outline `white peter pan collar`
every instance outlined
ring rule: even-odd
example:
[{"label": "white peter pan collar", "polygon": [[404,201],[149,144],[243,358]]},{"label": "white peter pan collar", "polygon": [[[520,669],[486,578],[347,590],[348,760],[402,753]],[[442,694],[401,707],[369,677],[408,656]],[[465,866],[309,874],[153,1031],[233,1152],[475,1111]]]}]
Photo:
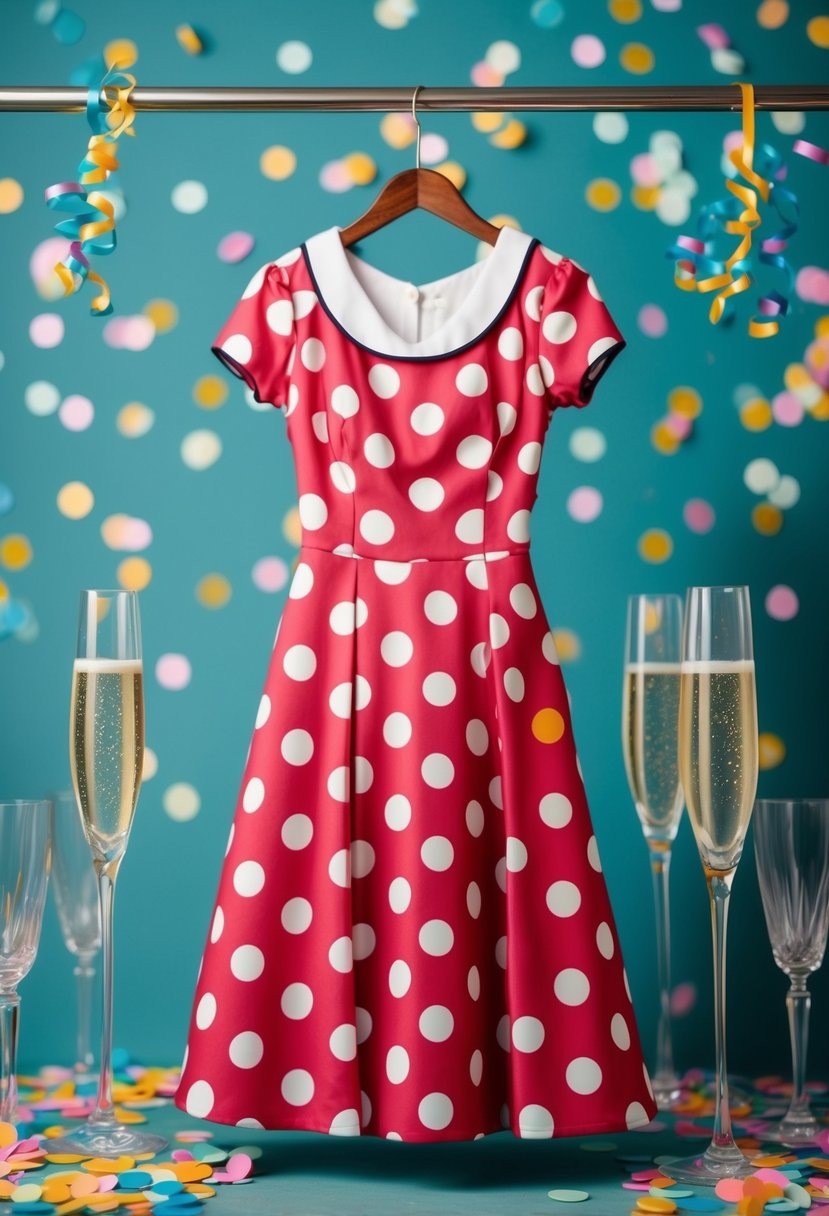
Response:
[{"label": "white peter pan collar", "polygon": [[[330,318],[346,336],[375,354],[412,359],[435,358],[454,353],[475,342],[499,317],[511,300],[532,249],[539,243],[538,239],[509,226],[502,227],[491,251],[471,266],[420,286],[387,274],[343,246],[338,225],[309,237],[301,247],[319,300]],[[422,292],[431,297],[442,289],[451,309],[446,319],[423,340],[411,343],[394,330],[379,311],[374,298],[388,305],[389,315],[400,309],[402,299],[406,299],[409,309]],[[363,283],[369,285],[374,299],[368,293]]]}]

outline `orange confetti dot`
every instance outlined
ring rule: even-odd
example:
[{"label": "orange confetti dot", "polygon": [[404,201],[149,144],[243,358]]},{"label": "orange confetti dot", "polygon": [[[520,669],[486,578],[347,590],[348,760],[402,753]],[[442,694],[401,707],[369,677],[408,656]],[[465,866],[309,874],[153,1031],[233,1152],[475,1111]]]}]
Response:
[{"label": "orange confetti dot", "polygon": [[677,1211],[677,1204],[671,1200],[660,1197],[646,1196],[641,1196],[637,1201],[637,1207],[639,1211],[647,1213],[673,1213]]},{"label": "orange confetti dot", "polygon": [[465,170],[458,162],[452,161],[446,161],[441,164],[434,166],[435,170],[441,173],[451,181],[459,191],[465,186],[467,179],[467,175]]},{"label": "orange confetti dot", "polygon": [[20,570],[29,565],[33,557],[32,547],[27,537],[17,534],[11,534],[0,540],[0,562],[11,570]]},{"label": "orange confetti dot", "polygon": [[786,748],[784,742],[776,734],[765,732],[759,735],[758,742],[758,765],[761,770],[769,770],[777,767],[784,761],[786,754]]},{"label": "orange confetti dot", "polygon": [[806,28],[808,37],[813,44],[823,49],[829,49],[829,16],[821,15],[813,18],[809,21]]},{"label": "orange confetti dot", "polygon": [[679,386],[672,390],[668,397],[668,403],[670,411],[685,418],[694,419],[702,413],[702,398],[696,390],[688,386]]},{"label": "orange confetti dot", "polygon": [[519,147],[526,141],[527,131],[525,124],[518,119],[512,118],[501,130],[491,135],[489,142],[494,146],[499,148],[512,149]]},{"label": "orange confetti dot", "polygon": [[164,299],[155,299],[148,302],[142,311],[152,322],[158,333],[165,333],[172,329],[177,323],[179,315],[177,307],[172,301]]},{"label": "orange confetti dot", "polygon": [[597,210],[606,212],[613,209],[619,204],[621,197],[621,192],[617,183],[611,179],[599,178],[589,182],[586,188],[585,195],[588,205]]},{"label": "orange confetti dot", "polygon": [[809,408],[810,416],[819,421],[829,420],[829,393],[823,393],[815,405]]},{"label": "orange confetti dot", "polygon": [[815,324],[815,337],[829,337],[829,315],[820,316]]},{"label": "orange confetti dot", "polygon": [[150,584],[152,577],[152,568],[149,562],[143,557],[134,556],[125,559],[117,566],[117,575],[120,586],[127,590],[140,591],[145,589]]},{"label": "orange confetti dot", "polygon": [[762,535],[770,536],[779,533],[783,525],[783,516],[782,511],[771,503],[760,503],[754,507],[751,518],[755,530]]},{"label": "orange confetti dot", "polygon": [[271,180],[285,180],[294,173],[297,161],[295,153],[289,148],[281,145],[275,145],[266,149],[260,156],[260,172],[267,178]]},{"label": "orange confetti dot", "polygon": [[773,424],[773,413],[771,405],[767,400],[760,398],[754,398],[744,403],[740,409],[740,420],[745,429],[754,432],[761,432]]},{"label": "orange confetti dot", "polygon": [[231,597],[231,587],[228,579],[219,574],[210,574],[202,578],[196,586],[196,599],[204,606],[210,608],[220,608],[226,605]]},{"label": "orange confetti dot", "polygon": [[217,408],[224,404],[228,395],[228,386],[224,380],[217,376],[211,375],[205,375],[198,380],[193,389],[193,397],[197,404],[205,408]]},{"label": "orange confetti dot", "polygon": [[767,29],[776,29],[781,27],[787,20],[789,16],[789,5],[787,0],[764,0],[757,12],[757,21],[760,26]]},{"label": "orange confetti dot", "polygon": [[620,53],[619,60],[622,67],[629,72],[636,74],[646,74],[653,69],[655,61],[654,53],[647,45],[636,43],[625,44]]},{"label": "orange confetti dot", "polygon": [[673,542],[671,537],[665,530],[655,528],[647,531],[640,537],[638,544],[638,550],[641,557],[651,563],[660,564],[668,560],[673,552]]},{"label": "orange confetti dot", "polygon": [[554,644],[557,655],[561,663],[577,660],[581,655],[581,643],[577,635],[569,629],[560,628],[552,630]]},{"label": "orange confetti dot", "polygon": [[531,727],[533,734],[540,742],[550,744],[558,742],[564,734],[565,726],[564,719],[559,711],[551,707],[547,707],[538,711],[533,717]]},{"label": "orange confetti dot", "polygon": [[640,0],[610,0],[609,6],[609,11],[612,18],[621,23],[632,23],[638,21],[642,15],[642,9]]},{"label": "orange confetti dot", "polygon": [[506,118],[504,113],[493,111],[488,111],[484,112],[473,112],[470,116],[471,122],[475,130],[485,134],[489,134],[494,132],[504,125]]},{"label": "orange confetti dot", "polygon": [[107,69],[117,63],[122,68],[127,68],[135,64],[138,58],[138,49],[135,43],[129,39],[119,39],[109,42],[105,47],[103,53]]},{"label": "orange confetti dot", "polygon": [[369,184],[377,177],[377,167],[375,162],[368,154],[359,152],[347,155],[343,160],[344,167],[351,181],[358,185]]},{"label": "orange confetti dot", "polygon": [[6,1122],[0,1122],[0,1148],[4,1148],[17,1142],[19,1138],[16,1127],[10,1123]]},{"label": "orange confetti dot", "polygon": [[661,192],[659,186],[646,186],[636,185],[631,190],[630,196],[633,204],[639,209],[649,211],[655,209],[659,200]]},{"label": "orange confetti dot", "polygon": [[190,24],[181,24],[176,29],[176,37],[180,45],[188,54],[195,55],[201,54],[203,50],[203,42],[196,30]]},{"label": "orange confetti dot", "polygon": [[12,178],[1,178],[0,183],[0,214],[8,214],[18,209],[23,202],[24,194],[22,187],[19,182]]},{"label": "orange confetti dot", "polygon": [[283,534],[290,543],[298,546],[301,541],[302,529],[297,506],[288,510],[283,518],[282,528]]},{"label": "orange confetti dot", "polygon": [[59,490],[56,500],[59,511],[68,518],[75,520],[84,518],[89,514],[94,505],[94,495],[90,488],[81,482],[69,482]]},{"label": "orange confetti dot", "polygon": [[673,455],[679,450],[680,440],[663,419],[652,426],[650,436],[653,447],[662,454]]}]

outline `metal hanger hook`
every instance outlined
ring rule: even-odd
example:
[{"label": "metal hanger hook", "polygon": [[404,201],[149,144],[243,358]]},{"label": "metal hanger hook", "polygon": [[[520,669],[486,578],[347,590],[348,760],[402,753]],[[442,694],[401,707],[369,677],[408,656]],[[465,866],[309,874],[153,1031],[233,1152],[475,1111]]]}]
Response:
[{"label": "metal hanger hook", "polygon": [[421,126],[416,114],[416,100],[418,92],[422,89],[423,85],[417,85],[414,91],[412,99],[412,116],[417,128],[416,157],[416,168],[420,169]]}]

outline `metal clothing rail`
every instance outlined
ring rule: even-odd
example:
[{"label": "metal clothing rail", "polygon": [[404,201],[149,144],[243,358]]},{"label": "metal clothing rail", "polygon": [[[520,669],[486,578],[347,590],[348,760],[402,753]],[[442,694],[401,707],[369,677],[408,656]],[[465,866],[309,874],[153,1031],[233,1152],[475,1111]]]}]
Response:
[{"label": "metal clothing rail", "polygon": [[[653,86],[471,88],[467,87],[422,87],[417,96],[417,111],[701,111],[741,111],[743,92],[733,85]],[[129,97],[136,110],[147,111],[251,112],[258,111],[411,111],[414,87],[356,87],[288,88],[212,87],[204,88],[135,86]],[[0,86],[0,112],[84,112],[88,89],[80,87]],[[754,85],[755,110],[829,110],[829,85]]]}]

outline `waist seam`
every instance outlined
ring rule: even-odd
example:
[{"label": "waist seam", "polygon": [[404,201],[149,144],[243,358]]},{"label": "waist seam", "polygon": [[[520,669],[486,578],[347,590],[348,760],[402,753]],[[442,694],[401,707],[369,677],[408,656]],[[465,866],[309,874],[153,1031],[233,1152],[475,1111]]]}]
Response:
[{"label": "waist seam", "polygon": [[529,546],[513,549],[502,549],[450,557],[433,557],[422,555],[394,558],[385,558],[379,555],[359,553],[353,549],[349,552],[339,551],[301,541],[300,550],[307,549],[330,554],[334,556],[352,559],[375,561],[386,561],[399,564],[411,562],[467,562],[475,560],[494,561],[516,556],[528,556],[530,551]]}]

